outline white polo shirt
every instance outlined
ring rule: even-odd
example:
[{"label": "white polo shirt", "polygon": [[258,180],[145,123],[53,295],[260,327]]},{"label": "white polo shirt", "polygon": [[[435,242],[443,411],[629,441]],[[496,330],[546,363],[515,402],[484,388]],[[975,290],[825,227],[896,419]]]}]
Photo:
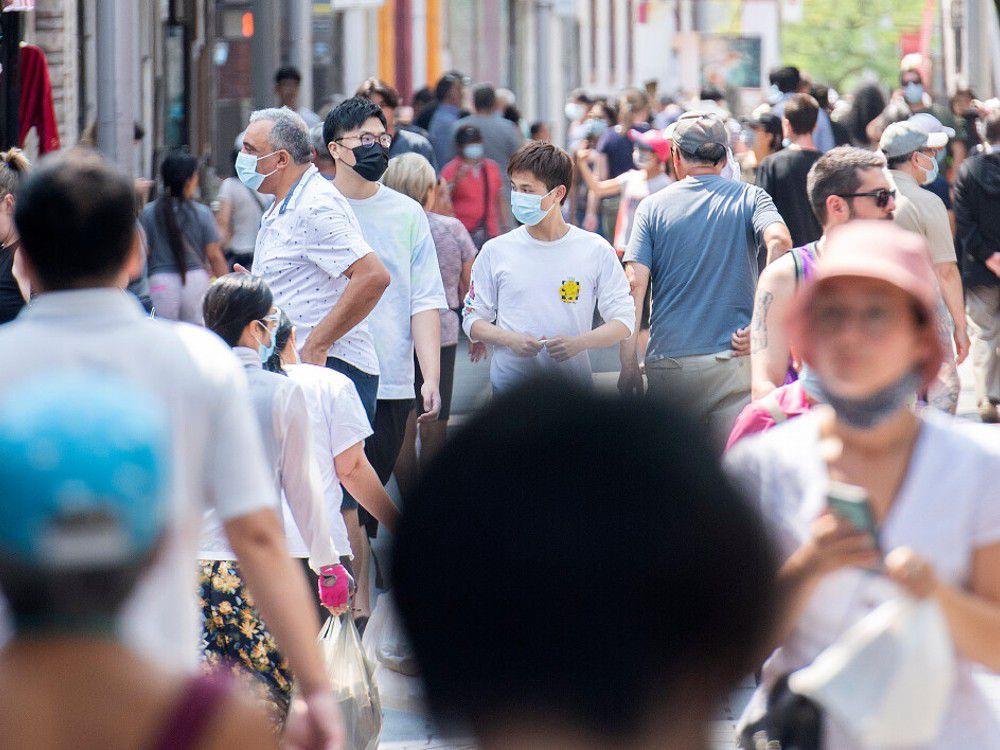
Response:
[{"label": "white polo shirt", "polygon": [[[362,234],[358,221],[346,198],[311,165],[283,201],[276,201],[263,216],[256,242],[252,272],[266,281],[274,296],[274,301],[288,316],[297,329],[297,341],[302,345],[316,326],[340,300],[350,280],[343,273],[358,260],[373,251]],[[379,363],[367,321],[362,321],[331,345],[327,355],[340,359],[370,374],[379,374]]]},{"label": "white polo shirt", "polygon": [[47,372],[80,369],[111,373],[136,383],[164,401],[168,410],[172,435],[171,500],[163,548],[125,607],[122,623],[126,643],[165,669],[191,671],[197,668],[200,642],[200,611],[197,600],[196,564],[200,529],[205,509],[211,507],[223,522],[278,505],[272,481],[267,472],[259,429],[252,413],[246,378],[233,352],[216,335],[193,325],[149,319],[133,296],[114,288],[45,293],[34,299],[13,322],[0,327],[0,350],[5,353],[7,366],[0,368],[0,389],[8,390],[13,384]]}]

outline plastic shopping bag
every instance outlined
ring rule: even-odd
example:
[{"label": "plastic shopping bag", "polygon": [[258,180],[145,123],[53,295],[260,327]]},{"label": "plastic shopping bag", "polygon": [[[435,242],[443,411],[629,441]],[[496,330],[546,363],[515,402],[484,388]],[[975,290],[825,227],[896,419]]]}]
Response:
[{"label": "plastic shopping bag", "polygon": [[385,621],[377,651],[378,661],[389,669],[407,676],[415,676],[420,674],[415,655],[404,632],[393,600],[389,593],[381,595],[378,603],[386,602],[386,610]]},{"label": "plastic shopping bag", "polygon": [[809,665],[791,675],[788,684],[791,691],[815,700],[865,746],[883,748],[921,746],[932,741],[938,734],[948,706],[956,671],[953,645],[943,614],[935,602],[904,596],[885,603],[853,626]]},{"label": "plastic shopping bag", "polygon": [[334,695],[341,709],[345,733],[345,750],[376,750],[382,726],[381,703],[378,688],[373,675],[373,670],[362,649],[360,637],[349,614],[345,614],[338,617],[329,617],[320,633],[320,643]]}]

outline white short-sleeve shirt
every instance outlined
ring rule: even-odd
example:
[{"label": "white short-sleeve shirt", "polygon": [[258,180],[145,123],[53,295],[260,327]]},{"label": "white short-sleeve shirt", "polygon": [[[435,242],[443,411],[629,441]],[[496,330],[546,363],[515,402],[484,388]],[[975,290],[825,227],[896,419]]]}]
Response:
[{"label": "white short-sleeve shirt", "polygon": [[121,623],[125,642],[165,669],[193,671],[198,663],[200,636],[200,611],[197,604],[197,558],[199,534],[205,509],[212,508],[222,522],[278,505],[272,481],[264,469],[265,463],[259,429],[252,413],[246,378],[233,352],[216,335],[193,325],[149,319],[133,296],[115,288],[44,293],[32,301],[15,321],[0,327],[0,345],[9,365],[0,369],[0,389],[46,372],[85,369],[113,373],[145,388],[168,407],[172,437],[172,481],[168,525],[161,552],[125,606]]},{"label": "white short-sleeve shirt", "polygon": [[[372,434],[372,429],[353,382],[344,375],[326,368],[307,364],[284,366],[289,379],[301,386],[305,395],[312,424],[313,449],[323,490],[330,533],[337,551],[342,555],[351,555],[351,549],[347,530],[340,511],[343,494],[333,459],[352,446],[363,441]],[[294,557],[307,557],[308,551],[293,520],[286,501],[284,505],[286,535],[290,554]]]},{"label": "white short-sleeve shirt", "polygon": [[[989,428],[964,423],[926,410],[921,417],[922,427],[899,493],[880,531],[880,547],[886,552],[905,545],[928,559],[944,582],[962,588],[968,581],[974,551],[1000,542],[1000,440]],[[820,458],[818,417],[811,413],[738,443],[725,458],[729,473],[759,505],[784,561],[809,537],[811,524],[824,511],[829,480],[825,462]],[[901,593],[899,587],[880,574],[851,567],[829,574],[820,582],[789,638],[773,653],[764,666],[762,683],[740,722],[753,722],[763,713],[767,692],[779,677],[808,664],[843,633],[879,605]],[[928,748],[1000,748],[1000,722],[972,678],[973,664],[959,658],[959,673],[947,719],[939,737]],[[855,746],[844,730],[827,720],[827,746],[831,750],[854,750]]]},{"label": "white short-sleeve shirt", "polygon": [[414,397],[414,350],[411,329],[411,316],[429,310],[446,311],[448,307],[427,214],[416,201],[380,184],[377,191],[372,197],[361,200],[349,199],[365,237],[390,273],[391,282],[368,319],[375,344],[380,371],[378,399],[405,399]]},{"label": "white short-sleeve shirt", "polygon": [[[350,280],[343,273],[358,260],[372,251],[348,202],[332,183],[323,177],[314,165],[310,166],[283,201],[274,204],[263,216],[254,251],[253,273],[265,281],[273,292],[275,304],[285,312],[298,330],[297,341],[302,345],[316,326],[340,300]],[[330,346],[328,356],[340,359],[370,374],[379,374],[378,360],[369,326],[365,319]]]}]

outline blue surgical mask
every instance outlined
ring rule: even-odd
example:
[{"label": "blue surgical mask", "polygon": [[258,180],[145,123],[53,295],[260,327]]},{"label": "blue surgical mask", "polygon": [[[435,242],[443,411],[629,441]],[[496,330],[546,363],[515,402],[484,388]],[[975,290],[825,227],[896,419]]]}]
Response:
[{"label": "blue surgical mask", "polygon": [[921,153],[920,155],[925,158],[930,159],[931,163],[931,168],[925,170],[925,177],[921,184],[925,186],[931,184],[937,179],[939,172],[939,165],[937,159]]},{"label": "blue surgical mask", "polygon": [[544,198],[551,194],[551,190],[543,196],[512,191],[511,196],[512,213],[517,221],[528,226],[534,226],[541,222],[548,214],[552,207],[548,211],[541,209],[541,203]]},{"label": "blue surgical mask", "polygon": [[258,343],[258,353],[261,363],[264,364],[270,359],[274,352],[276,343],[274,333],[267,328],[267,326],[262,323],[261,324],[267,332],[270,342],[268,345],[262,343]]},{"label": "blue surgical mask", "polygon": [[471,144],[466,144],[462,150],[463,156],[468,159],[479,159],[483,157],[484,153],[484,148],[482,143],[473,143]]},{"label": "blue surgical mask", "polygon": [[904,99],[911,104],[917,104],[922,102],[924,92],[924,88],[922,84],[914,82],[908,82],[903,88]]},{"label": "blue surgical mask", "polygon": [[916,392],[920,384],[920,375],[911,371],[874,394],[858,398],[841,397],[829,391],[818,376],[810,379],[807,390],[812,396],[822,403],[828,404],[833,408],[838,420],[855,429],[872,429],[914,401]]},{"label": "blue surgical mask", "polygon": [[274,155],[277,151],[258,157],[248,153],[240,151],[237,156],[235,163],[235,169],[238,179],[245,185],[255,191],[259,189],[265,178],[275,173],[277,169],[265,174],[257,172],[257,164],[259,160]]}]

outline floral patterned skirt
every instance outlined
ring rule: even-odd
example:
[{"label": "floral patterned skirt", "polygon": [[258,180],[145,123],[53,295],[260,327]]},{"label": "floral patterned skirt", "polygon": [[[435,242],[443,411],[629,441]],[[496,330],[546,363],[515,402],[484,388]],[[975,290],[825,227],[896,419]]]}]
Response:
[{"label": "floral patterned skirt", "polygon": [[199,564],[200,604],[202,611],[202,649],[203,665],[207,671],[229,670],[256,696],[262,700],[276,730],[280,730],[287,716],[291,690],[291,675],[286,660],[278,651],[274,640],[260,618],[253,600],[240,576],[237,564],[233,561],[215,561],[201,560]]}]

